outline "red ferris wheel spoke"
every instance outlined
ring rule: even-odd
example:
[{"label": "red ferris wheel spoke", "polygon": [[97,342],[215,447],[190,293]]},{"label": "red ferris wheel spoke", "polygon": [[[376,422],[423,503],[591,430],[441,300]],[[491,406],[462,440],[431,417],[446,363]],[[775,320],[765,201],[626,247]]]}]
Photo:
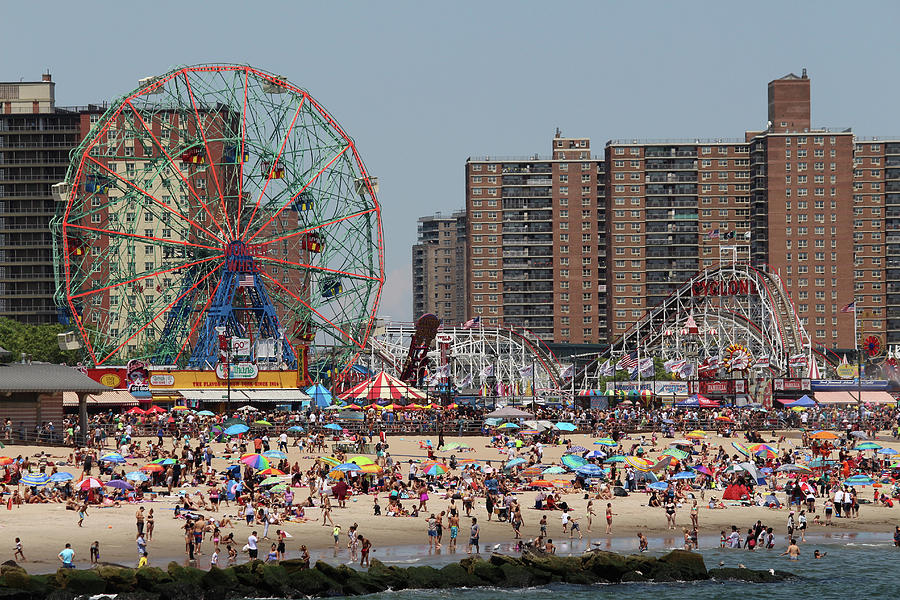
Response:
[{"label": "red ferris wheel spoke", "polygon": [[364,347],[357,340],[315,309],[304,300],[292,292],[279,281],[270,275],[264,270],[260,269],[258,273],[271,281],[282,290],[296,300],[302,304],[308,309],[345,336],[357,346],[361,348]]},{"label": "red ferris wheel spoke", "polygon": [[336,269],[295,262],[274,258],[260,256],[256,260],[261,261],[266,261],[298,267],[315,271],[331,273],[343,275],[351,278],[378,281],[382,281],[382,278],[353,273]]},{"label": "red ferris wheel spoke", "polygon": [[[249,243],[257,236],[289,206],[327,169],[343,155],[352,145],[348,144],[338,153],[310,179],[297,194],[293,196],[273,215],[246,241]],[[247,225],[249,230],[250,224]]]},{"label": "red ferris wheel spoke", "polygon": [[241,222],[243,191],[244,159],[245,154],[246,126],[247,104],[248,97],[249,69],[245,69],[244,74],[245,75],[242,113],[241,152],[239,159],[240,165],[240,174],[238,184],[238,209],[236,215],[236,229],[240,230]]},{"label": "red ferris wheel spoke", "polygon": [[[136,109],[129,100],[128,104],[158,147],[169,160],[169,164],[178,174],[184,183],[206,212],[210,217],[213,223],[218,229],[222,236],[227,236],[219,224],[216,218],[191,185],[186,177],[178,167],[176,162],[157,138],[156,138],[147,124]],[[212,236],[224,242],[222,238],[218,238],[218,236]]]},{"label": "red ferris wheel spoke", "polygon": [[74,299],[90,295],[115,288],[163,274],[179,270],[180,269],[194,266],[225,257],[225,254],[220,254],[189,263],[166,269],[157,271],[125,281],[73,295],[70,297]]},{"label": "red ferris wheel spoke", "polygon": [[210,306],[216,295],[218,290],[222,283],[221,277],[216,286],[210,294],[208,299],[202,311],[199,311],[196,318],[193,323],[189,332],[182,344],[178,354],[174,361],[177,365],[182,354],[192,338],[201,319],[205,317]]},{"label": "red ferris wheel spoke", "polygon": [[372,208],[366,210],[357,212],[349,215],[330,220],[314,226],[275,238],[265,240],[258,243],[260,246],[265,245],[300,235],[331,225],[350,219],[375,212],[378,209]]},{"label": "red ferris wheel spoke", "polygon": [[290,135],[302,108],[306,97],[302,97],[291,123],[287,130],[278,153],[272,166],[269,171],[265,183],[257,200],[248,222],[247,229],[241,233],[241,238],[245,237],[248,232],[257,211],[264,196],[267,187],[278,164]]},{"label": "red ferris wheel spoke", "polygon": [[203,140],[206,153],[220,199],[223,212],[222,217],[229,232],[230,237],[234,239],[234,230],[229,221],[223,193],[217,176],[217,172],[209,148],[206,136],[205,130],[202,125],[199,113],[186,70],[184,70],[183,74],[196,118],[196,127],[200,132]]},{"label": "red ferris wheel spoke", "polygon": [[206,275],[181,294],[161,310],[155,314],[152,318],[139,329],[133,333],[110,353],[101,360],[99,364],[103,364],[113,356],[130,341],[148,327],[185,296],[196,288],[207,279],[219,270],[213,269]]},{"label": "red ferris wheel spoke", "polygon": [[156,204],[162,207],[199,230],[210,236],[213,240],[221,242],[224,244],[224,240],[199,225],[192,220],[178,212],[168,205],[161,201],[145,190],[131,181],[122,177],[115,171],[98,161],[94,158],[89,156],[89,159],[122,182],[130,186],[151,200]]},{"label": "red ferris wheel spoke", "polygon": [[122,232],[69,223],[65,225],[69,227],[103,233],[114,236],[135,238],[162,242],[168,244],[192,247],[212,250],[221,252],[222,248],[218,247],[209,246],[187,242],[137,234]]}]

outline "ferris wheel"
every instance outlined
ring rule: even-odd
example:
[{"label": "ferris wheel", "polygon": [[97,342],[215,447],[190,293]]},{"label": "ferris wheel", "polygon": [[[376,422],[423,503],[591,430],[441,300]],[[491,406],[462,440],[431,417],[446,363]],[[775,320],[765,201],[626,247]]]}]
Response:
[{"label": "ferris wheel", "polygon": [[88,362],[96,365],[121,364],[138,357],[159,365],[214,367],[228,338],[238,339],[251,360],[296,368],[301,346],[319,343],[352,351],[365,347],[384,281],[383,240],[376,179],[369,176],[353,141],[328,112],[304,90],[275,75],[244,65],[197,65],[142,80],[138,89],[118,99],[94,124],[73,155],[66,181],[53,187],[60,207],[53,225],[59,320],[73,326]]}]

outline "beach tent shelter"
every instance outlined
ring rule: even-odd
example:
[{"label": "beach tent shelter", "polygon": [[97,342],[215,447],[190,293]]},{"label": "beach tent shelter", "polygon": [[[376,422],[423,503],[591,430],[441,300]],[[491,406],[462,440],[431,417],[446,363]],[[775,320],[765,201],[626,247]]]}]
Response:
[{"label": "beach tent shelter", "polygon": [[723,494],[723,500],[736,500],[749,499],[750,497],[749,490],[745,485],[733,484],[728,486]]},{"label": "beach tent shelter", "polygon": [[389,401],[397,401],[404,400],[408,402],[419,400],[427,400],[427,394],[423,391],[408,384],[385,372],[381,372],[371,379],[365,381],[345,392],[339,395],[339,399],[347,401],[357,400],[374,401],[382,400]]},{"label": "beach tent shelter", "polygon": [[781,508],[782,504],[779,501],[774,494],[769,494],[765,499],[763,504],[767,507]]},{"label": "beach tent shelter", "polygon": [[791,408],[798,407],[812,407],[816,406],[816,402],[811,398],[807,395],[803,395],[802,397],[790,403],[786,404],[786,406]]},{"label": "beach tent shelter", "polygon": [[306,394],[308,394],[316,404],[317,408],[324,408],[331,405],[333,401],[333,397],[329,390],[320,383],[316,383],[305,390]]}]

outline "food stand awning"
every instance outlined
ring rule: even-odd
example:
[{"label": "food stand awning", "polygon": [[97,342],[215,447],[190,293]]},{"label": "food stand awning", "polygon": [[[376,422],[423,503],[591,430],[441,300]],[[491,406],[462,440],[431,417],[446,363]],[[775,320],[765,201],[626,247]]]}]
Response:
[{"label": "food stand awning", "polygon": [[828,392],[816,391],[815,398],[819,403],[828,405],[843,404],[851,405],[856,404],[861,400],[863,404],[895,404],[897,401],[890,393],[882,391],[834,391]]},{"label": "food stand awning", "polygon": [[[110,407],[116,407],[137,406],[140,401],[127,391],[123,390],[113,390],[92,394],[86,396],[86,403],[87,407],[103,406]],[[74,392],[63,392],[63,406],[67,408],[76,407],[79,405],[78,398],[78,394]]]}]

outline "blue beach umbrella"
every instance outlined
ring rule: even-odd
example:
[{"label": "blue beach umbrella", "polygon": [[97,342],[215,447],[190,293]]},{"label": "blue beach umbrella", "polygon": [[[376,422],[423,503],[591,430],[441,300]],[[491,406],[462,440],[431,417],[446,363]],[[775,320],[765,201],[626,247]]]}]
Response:
[{"label": "blue beach umbrella", "polygon": [[242,424],[235,424],[226,428],[223,432],[227,435],[237,435],[245,433],[249,431],[249,426]]},{"label": "blue beach umbrella", "polygon": [[696,473],[689,471],[682,471],[670,477],[670,479],[674,480],[687,479],[692,479],[696,478]]},{"label": "blue beach umbrella", "polygon": [[582,466],[575,469],[576,473],[586,476],[591,477],[599,477],[604,474],[604,470],[597,465],[593,464],[586,464]]},{"label": "blue beach umbrella", "polygon": [[361,471],[361,467],[353,463],[343,463],[332,469],[334,470],[343,471],[341,472]]},{"label": "blue beach umbrella", "polygon": [[562,467],[556,466],[552,466],[547,468],[542,471],[542,475],[561,474],[565,473],[567,470]]},{"label": "blue beach umbrella", "polygon": [[593,445],[599,445],[611,447],[614,447],[618,445],[616,441],[610,438],[602,438],[595,441]]},{"label": "blue beach umbrella", "polygon": [[204,411],[200,411],[196,414],[199,416],[205,416],[207,417],[214,416],[213,412],[206,410],[202,410]]},{"label": "blue beach umbrella", "polygon": [[330,423],[324,426],[325,429],[335,430],[339,431],[343,429],[341,425],[333,423]]},{"label": "blue beach umbrella", "polygon": [[140,471],[135,471],[125,474],[126,479],[134,481],[146,481],[149,479],[148,475]]},{"label": "blue beach umbrella", "polygon": [[555,424],[555,428],[561,431],[573,431],[577,429],[577,426],[571,423],[565,422],[559,422]]},{"label": "blue beach umbrella", "polygon": [[305,431],[303,427],[295,425],[296,426],[292,426],[287,429],[287,432],[296,433],[301,433]]},{"label": "blue beach umbrella", "polygon": [[879,450],[883,448],[879,444],[872,442],[868,441],[858,444],[854,449],[861,450]]},{"label": "blue beach umbrella", "polygon": [[50,478],[49,476],[43,473],[29,473],[21,478],[20,481],[21,484],[31,486],[40,486],[45,485],[49,482]]},{"label": "blue beach umbrella", "polygon": [[271,450],[262,453],[265,457],[272,459],[272,458],[277,459],[287,459],[287,454],[281,451],[275,450]]},{"label": "blue beach umbrella", "polygon": [[877,453],[882,455],[889,456],[897,455],[898,453],[897,451],[891,448],[881,448]]},{"label": "blue beach umbrella", "polygon": [[101,462],[105,462],[117,464],[122,464],[126,462],[126,460],[121,454],[117,453],[109,453],[100,457],[99,460]]},{"label": "blue beach umbrella", "polygon": [[50,475],[49,481],[54,482],[63,482],[75,479],[72,474],[65,472],[58,472]]},{"label": "blue beach umbrella", "polygon": [[522,458],[515,458],[510,460],[505,464],[504,468],[508,469],[524,463],[526,462],[526,460]]},{"label": "blue beach umbrella", "polygon": [[866,486],[874,484],[876,482],[871,478],[862,474],[858,474],[850,477],[843,482],[844,485],[849,486]]},{"label": "blue beach umbrella", "polygon": [[625,456],[621,455],[614,455],[609,457],[604,460],[605,463],[616,463],[625,462]]},{"label": "blue beach umbrella", "polygon": [[666,490],[669,486],[668,482],[662,481],[657,481],[652,483],[651,483],[646,486],[648,489],[660,491]]}]

